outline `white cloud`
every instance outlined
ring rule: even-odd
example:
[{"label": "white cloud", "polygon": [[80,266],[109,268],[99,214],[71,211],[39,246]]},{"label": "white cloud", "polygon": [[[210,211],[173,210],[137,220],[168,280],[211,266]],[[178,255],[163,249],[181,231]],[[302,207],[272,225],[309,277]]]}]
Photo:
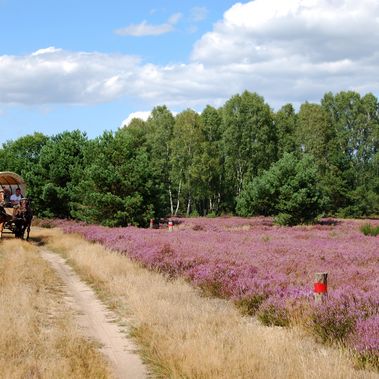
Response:
[{"label": "white cloud", "polygon": [[0,103],[37,105],[57,103],[88,104],[106,102],[124,94],[129,78],[135,74],[139,59],[131,56],[80,52],[70,52],[50,47],[46,49],[41,49],[29,55],[23,56],[0,56]]},{"label": "white cloud", "polygon": [[264,95],[269,102],[275,105],[289,101],[298,102],[306,100],[318,100],[326,91],[359,90],[364,87],[368,91],[379,92],[379,82],[375,73],[379,65],[379,57],[377,53],[379,45],[379,2],[375,0],[363,0],[359,2],[350,0],[256,0],[245,4],[237,3],[226,12],[222,20],[215,24],[212,31],[203,35],[195,45],[191,55],[192,63],[202,63],[207,70],[218,74],[221,81],[228,73],[233,75],[233,84],[242,89],[246,88]]},{"label": "white cloud", "polygon": [[37,56],[47,54],[51,54],[56,53],[62,51],[62,49],[54,48],[56,47],[51,46],[51,47],[40,49],[31,54],[31,56]]},{"label": "white cloud", "polygon": [[372,0],[363,0],[359,2],[350,0],[257,0],[246,4],[239,3],[235,5],[224,14],[224,19],[215,26],[213,31],[205,34],[195,46],[192,56],[193,60],[222,64],[242,58],[254,62],[261,60],[271,60],[277,57],[296,55],[301,55],[311,61],[318,61],[343,59],[349,56],[359,57],[363,54],[370,54],[372,48],[377,47],[377,40],[379,36],[379,2]]},{"label": "white cloud", "polygon": [[[230,8],[219,22],[194,45],[190,61],[186,63],[162,66],[151,63],[143,64],[136,57],[96,53],[70,52],[52,47],[41,49],[27,56],[0,56],[0,103],[38,104],[61,103],[89,104],[110,101],[122,95],[127,95],[144,101],[147,108],[163,103],[180,110],[189,107],[202,108],[207,104],[220,105],[233,94],[247,90],[259,92],[274,107],[289,102],[317,101],[328,91],[353,90],[379,94],[379,2],[374,0],[256,0],[245,4],[239,3]],[[180,16],[173,15],[166,24],[177,22]]]},{"label": "white cloud", "polygon": [[[121,128],[129,126],[132,120],[135,119],[139,119],[145,121],[147,121],[149,118],[151,114],[151,111],[136,111],[138,112],[133,112],[129,114],[127,118],[122,121],[120,127]],[[173,111],[170,111],[174,117],[175,116],[179,113],[174,111]]]},{"label": "white cloud", "polygon": [[136,118],[145,121],[148,119],[151,113],[151,111],[136,111],[138,112],[134,112],[130,113],[128,117],[121,122],[120,128],[124,127],[125,126],[129,126],[132,120]]},{"label": "white cloud", "polygon": [[173,31],[175,26],[182,16],[182,13],[175,13],[170,17],[166,23],[155,25],[150,24],[144,21],[139,24],[132,24],[126,27],[115,30],[116,34],[124,36],[152,36],[164,34]]},{"label": "white cloud", "polygon": [[182,17],[182,14],[178,12],[179,13],[176,13],[171,16],[170,17],[168,21],[168,23],[173,25],[177,24]]},{"label": "white cloud", "polygon": [[202,21],[207,18],[208,11],[206,7],[193,7],[190,12],[190,17],[191,21],[196,22],[198,22]]}]

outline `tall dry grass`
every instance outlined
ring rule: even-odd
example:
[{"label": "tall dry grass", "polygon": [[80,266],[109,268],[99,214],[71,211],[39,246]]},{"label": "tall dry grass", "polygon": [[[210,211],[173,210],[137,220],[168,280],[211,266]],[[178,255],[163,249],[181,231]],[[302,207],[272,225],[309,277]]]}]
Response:
[{"label": "tall dry grass", "polygon": [[60,283],[50,267],[38,254],[38,248],[24,242],[12,239],[0,242],[0,377],[8,379],[19,378],[109,378],[109,371],[107,365],[98,351],[97,347],[82,337],[74,325],[72,318],[73,314],[66,308]]},{"label": "tall dry grass", "polygon": [[34,231],[46,241],[48,247],[63,254],[83,278],[91,283],[106,302],[122,316],[128,319],[133,328],[132,333],[141,345],[145,358],[154,366],[157,377],[168,378],[315,378],[377,378],[377,374],[354,370],[346,356],[341,352],[318,345],[298,331],[279,328],[264,327],[250,318],[243,318],[230,302],[202,297],[200,293],[182,280],[168,280],[160,274],[149,271],[132,262],[126,257],[108,251],[99,245],[90,243],[75,235],[65,235],[58,230],[46,230]]}]

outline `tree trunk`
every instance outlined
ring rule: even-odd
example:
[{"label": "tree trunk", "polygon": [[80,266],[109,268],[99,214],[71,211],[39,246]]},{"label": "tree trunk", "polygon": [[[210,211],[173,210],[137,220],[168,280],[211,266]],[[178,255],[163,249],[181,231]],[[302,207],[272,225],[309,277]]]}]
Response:
[{"label": "tree trunk", "polygon": [[180,179],[178,190],[177,202],[176,207],[175,214],[173,215],[177,216],[178,210],[179,210],[180,200],[181,184],[181,180]]},{"label": "tree trunk", "polygon": [[191,195],[189,195],[187,206],[187,217],[189,216],[191,208]]},{"label": "tree trunk", "polygon": [[221,200],[221,194],[222,193],[218,192],[217,197],[217,204],[216,211],[219,212]]},{"label": "tree trunk", "polygon": [[169,192],[170,206],[171,216],[173,216],[174,212],[173,201],[171,187],[171,183],[169,186]]}]

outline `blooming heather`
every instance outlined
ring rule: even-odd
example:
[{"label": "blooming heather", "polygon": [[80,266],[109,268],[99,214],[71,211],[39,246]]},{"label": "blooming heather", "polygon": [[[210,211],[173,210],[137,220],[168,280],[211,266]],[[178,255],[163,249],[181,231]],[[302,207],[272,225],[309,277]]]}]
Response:
[{"label": "blooming heather", "polygon": [[356,328],[354,335],[350,338],[353,345],[358,351],[367,353],[374,354],[379,358],[378,344],[379,346],[379,314],[366,319],[361,319],[357,321]]},{"label": "blooming heather", "polygon": [[[315,333],[325,340],[347,343],[358,351],[379,351],[379,340],[370,334],[370,329],[379,329],[379,238],[362,235],[360,228],[364,221],[350,220],[324,220],[319,224],[311,226],[281,227],[273,225],[271,218],[243,218],[232,217],[212,219],[202,218],[174,219],[174,232],[169,233],[167,229],[111,228],[59,220],[55,224],[67,232],[80,234],[90,241],[96,241],[113,250],[124,253],[148,267],[175,276],[181,276],[215,295],[231,299],[245,306],[249,313],[257,313],[261,319],[279,325],[288,325],[290,314],[302,304],[308,308],[309,324]],[[312,299],[314,272],[328,272],[328,300],[320,305],[314,305]]]}]

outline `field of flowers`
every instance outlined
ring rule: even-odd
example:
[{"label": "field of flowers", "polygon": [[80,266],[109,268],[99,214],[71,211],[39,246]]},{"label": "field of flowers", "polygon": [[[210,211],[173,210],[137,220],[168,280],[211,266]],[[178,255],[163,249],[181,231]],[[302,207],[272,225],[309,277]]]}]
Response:
[{"label": "field of flowers", "polygon": [[[366,221],[350,220],[324,220],[319,224],[311,226],[281,227],[273,225],[271,218],[239,218],[233,217],[212,219],[202,218],[174,219],[174,232],[168,232],[167,227],[159,229],[111,228],[59,220],[55,223],[67,233],[79,233],[88,240],[98,242],[111,249],[125,254],[149,268],[161,271],[171,276],[182,276],[210,294],[234,300],[243,312],[255,315],[266,324],[285,326],[295,322],[300,323],[325,342],[341,343],[358,353],[361,361],[379,367],[379,237],[365,236],[359,229]],[[320,304],[314,304],[312,295],[314,272],[328,272],[328,300]],[[375,227],[379,221],[370,221]]]}]

